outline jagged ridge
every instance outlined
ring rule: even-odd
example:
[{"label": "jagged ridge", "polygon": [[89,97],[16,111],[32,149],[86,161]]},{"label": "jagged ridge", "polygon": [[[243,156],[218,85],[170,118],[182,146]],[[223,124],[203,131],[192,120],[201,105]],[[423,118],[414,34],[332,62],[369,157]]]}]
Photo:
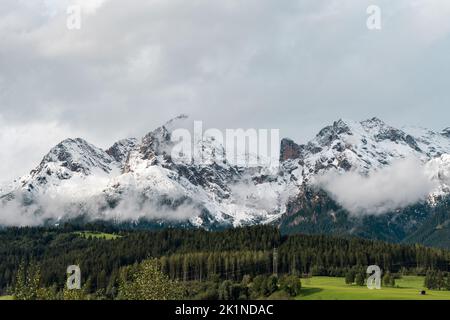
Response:
[{"label": "jagged ridge", "polygon": [[[341,119],[324,128],[308,143],[300,145],[289,139],[282,139],[280,155],[281,164],[277,173],[263,167],[255,168],[235,167],[223,161],[215,161],[212,155],[223,154],[225,148],[207,136],[196,150],[202,150],[214,160],[207,164],[186,163],[180,164],[172,161],[170,151],[173,144],[170,139],[172,130],[185,124],[187,117],[181,116],[152,131],[139,140],[134,138],[118,141],[105,152],[82,139],[68,139],[55,146],[43,159],[39,166],[10,186],[0,188],[0,196],[4,206],[20,195],[28,200],[27,204],[38,204],[43,195],[58,198],[69,190],[75,194],[70,198],[70,207],[91,218],[123,221],[147,219],[163,223],[167,221],[187,221],[192,225],[210,228],[282,221],[288,216],[290,228],[306,221],[312,225],[315,221],[299,214],[306,202],[321,195],[314,193],[305,197],[307,190],[313,187],[314,178],[332,170],[343,173],[351,171],[365,175],[390,165],[393,161],[414,156],[429,165],[433,179],[440,180],[440,185],[435,195],[441,197],[449,193],[450,178],[450,141],[447,129],[440,133],[420,128],[394,128],[375,118],[359,122]],[[332,224],[336,217],[330,213],[326,213]],[[72,191],[79,186],[84,190],[79,193]],[[46,208],[39,207],[34,213],[38,214]],[[52,219],[64,218],[64,213],[62,217],[48,216]]]}]

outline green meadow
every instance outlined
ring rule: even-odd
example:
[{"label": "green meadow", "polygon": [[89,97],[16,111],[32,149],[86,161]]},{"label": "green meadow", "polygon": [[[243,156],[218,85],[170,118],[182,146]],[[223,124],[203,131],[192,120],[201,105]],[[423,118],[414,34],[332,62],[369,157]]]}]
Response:
[{"label": "green meadow", "polygon": [[98,232],[87,231],[83,231],[81,232],[75,232],[75,234],[85,238],[90,238],[88,237],[94,238],[108,240],[114,240],[120,237],[119,235],[112,234],[108,233]]},{"label": "green meadow", "polygon": [[[324,277],[301,278],[302,284],[301,294],[295,298],[301,300],[450,300],[450,291],[442,291],[428,290],[423,286],[424,282],[424,277],[416,276],[405,276],[400,279],[396,279],[396,287],[383,287],[379,289],[370,290],[365,286],[347,285],[344,278]],[[425,295],[419,294],[423,290],[427,291]]]}]

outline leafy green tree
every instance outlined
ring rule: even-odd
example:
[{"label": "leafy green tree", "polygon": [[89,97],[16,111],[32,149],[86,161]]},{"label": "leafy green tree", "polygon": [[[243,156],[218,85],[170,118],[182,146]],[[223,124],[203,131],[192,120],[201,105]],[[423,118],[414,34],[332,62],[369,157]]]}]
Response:
[{"label": "leafy green tree", "polygon": [[353,284],[355,281],[355,273],[351,270],[347,272],[345,276],[345,283],[348,284]]},{"label": "leafy green tree", "polygon": [[254,278],[252,283],[251,286],[251,295],[255,298],[257,298],[264,295],[266,290],[267,277],[263,275],[259,275]]},{"label": "leafy green tree", "polygon": [[244,275],[241,282],[242,285],[248,287],[251,283],[252,279],[250,275]]},{"label": "leafy green tree", "polygon": [[61,298],[59,294],[56,284],[52,286],[47,288],[39,288],[37,294],[37,299],[40,300],[60,300]]},{"label": "leafy green tree", "polygon": [[89,289],[91,285],[91,280],[89,277],[80,289],[68,289],[66,284],[63,290],[63,300],[89,300],[92,298],[89,294]]},{"label": "leafy green tree", "polygon": [[198,300],[218,300],[219,298],[219,293],[217,288],[216,285],[213,284],[209,284],[205,290],[203,291],[197,296]]},{"label": "leafy green tree", "polygon": [[429,270],[428,270],[425,277],[424,284],[425,287],[431,290],[435,289],[438,287],[437,283],[437,279],[435,271]]},{"label": "leafy green tree", "polygon": [[294,297],[300,294],[301,287],[301,283],[300,279],[296,276],[295,275],[291,275],[289,276],[285,276],[280,279],[280,288],[286,292],[289,296]]},{"label": "leafy green tree", "polygon": [[278,277],[274,275],[270,275],[272,276],[269,276],[266,283],[265,294],[266,296],[270,296],[273,293],[278,290]]},{"label": "leafy green tree", "polygon": [[226,280],[222,282],[222,283],[219,287],[219,299],[222,300],[232,300],[232,285],[233,285],[232,281],[228,280]]},{"label": "leafy green tree", "polygon": [[448,273],[447,276],[445,288],[450,291],[450,273]]},{"label": "leafy green tree", "polygon": [[171,280],[159,270],[158,264],[156,259],[150,259],[143,262],[136,267],[136,271],[127,274],[127,278],[122,277],[119,289],[119,298],[125,300],[175,300],[183,298],[183,287],[177,282]]},{"label": "leafy green tree", "polygon": [[444,275],[443,275],[442,271],[439,271],[437,275],[437,286],[438,290],[440,290],[445,287]]},{"label": "leafy green tree", "polygon": [[390,283],[388,284],[392,287],[395,287],[396,285],[396,281],[394,276],[391,276]]}]

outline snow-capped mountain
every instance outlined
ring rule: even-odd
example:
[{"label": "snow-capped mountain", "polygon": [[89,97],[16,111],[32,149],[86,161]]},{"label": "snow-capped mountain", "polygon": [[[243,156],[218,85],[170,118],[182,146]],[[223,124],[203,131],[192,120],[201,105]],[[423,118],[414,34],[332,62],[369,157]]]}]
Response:
[{"label": "snow-capped mountain", "polygon": [[282,152],[282,160],[299,159],[299,164],[305,169],[305,177],[309,178],[322,172],[332,169],[343,171],[355,170],[362,174],[366,174],[374,170],[380,169],[391,164],[395,160],[414,157],[425,162],[446,153],[450,153],[450,139],[446,135],[420,128],[413,128],[395,129],[377,118],[359,122],[348,120],[339,120],[321,130],[314,139],[305,145],[297,145],[289,140],[282,141]]},{"label": "snow-capped mountain", "polygon": [[[81,215],[85,218],[119,221],[152,221],[156,223],[186,223],[190,225],[209,228],[277,222],[292,227],[314,223],[318,218],[302,216],[301,211],[307,207],[312,208],[323,201],[324,188],[319,184],[320,178],[331,173],[339,175],[354,174],[368,179],[398,162],[407,159],[417,159],[432,187],[427,193],[426,203],[432,205],[450,193],[450,129],[438,133],[427,129],[406,127],[401,129],[393,128],[377,118],[362,121],[340,120],[324,128],[308,143],[300,145],[289,139],[281,140],[280,165],[277,171],[267,167],[248,167],[232,165],[226,161],[224,146],[212,137],[206,136],[196,142],[196,150],[210,161],[198,163],[194,161],[180,163],[172,159],[171,151],[175,144],[170,137],[174,129],[190,125],[187,116],[180,116],[147,134],[141,139],[126,139],[116,142],[107,150],[100,149],[82,139],[68,139],[55,146],[29,174],[8,185],[0,187],[0,224],[36,224],[73,218]],[[339,203],[339,198],[328,192],[329,199],[346,210],[345,203]],[[330,221],[337,221],[336,215],[331,208],[326,215]],[[408,222],[411,226],[420,223],[419,218],[415,217]],[[397,212],[414,203],[402,203]],[[357,216],[358,212],[347,211],[349,217]]]},{"label": "snow-capped mountain", "polygon": [[[263,168],[239,168],[228,164],[225,160],[199,164],[179,163],[172,161],[170,153],[174,144],[171,140],[171,131],[184,124],[187,116],[180,116],[144,136],[140,141],[134,138],[119,141],[105,151],[98,148],[81,139],[67,139],[53,148],[30,174],[19,179],[15,183],[1,189],[0,197],[3,207],[25,208],[23,212],[17,212],[18,219],[0,217],[0,224],[37,223],[41,217],[49,221],[75,217],[77,213],[93,219],[102,219],[122,221],[146,219],[158,221],[185,221],[196,226],[234,226],[259,223],[266,223],[278,220],[284,211],[286,183],[275,176],[263,182],[256,183],[252,180],[270,170]],[[201,150],[203,157],[214,159],[216,155],[225,153],[224,147],[211,137],[205,137],[195,150]],[[50,203],[51,209],[44,207]],[[52,202],[58,203],[55,209]]]}]

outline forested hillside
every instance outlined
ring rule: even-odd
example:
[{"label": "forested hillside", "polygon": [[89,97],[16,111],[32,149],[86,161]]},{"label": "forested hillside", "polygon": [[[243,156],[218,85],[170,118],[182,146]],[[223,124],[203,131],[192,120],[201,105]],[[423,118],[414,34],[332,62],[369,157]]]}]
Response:
[{"label": "forested hillside", "polygon": [[173,280],[184,281],[202,281],[213,278],[236,281],[241,281],[244,276],[268,275],[276,271],[280,274],[344,276],[350,269],[361,270],[369,264],[377,264],[384,270],[395,272],[403,271],[413,274],[425,274],[429,270],[449,271],[450,252],[442,249],[428,248],[418,245],[402,245],[352,238],[338,238],[320,235],[281,235],[278,229],[268,226],[261,226],[233,229],[215,232],[193,229],[169,229],[157,231],[121,230],[108,226],[94,225],[88,226],[89,232],[84,232],[76,227],[68,225],[60,228],[10,228],[0,231],[0,286],[2,293],[7,293],[15,284],[16,275],[21,263],[26,265],[35,264],[40,265],[40,286],[62,289],[65,283],[67,266],[75,264],[81,266],[82,280],[88,292],[100,292],[109,297],[115,297],[119,284],[119,275],[123,267],[133,265],[149,258],[156,258],[160,269]]}]

